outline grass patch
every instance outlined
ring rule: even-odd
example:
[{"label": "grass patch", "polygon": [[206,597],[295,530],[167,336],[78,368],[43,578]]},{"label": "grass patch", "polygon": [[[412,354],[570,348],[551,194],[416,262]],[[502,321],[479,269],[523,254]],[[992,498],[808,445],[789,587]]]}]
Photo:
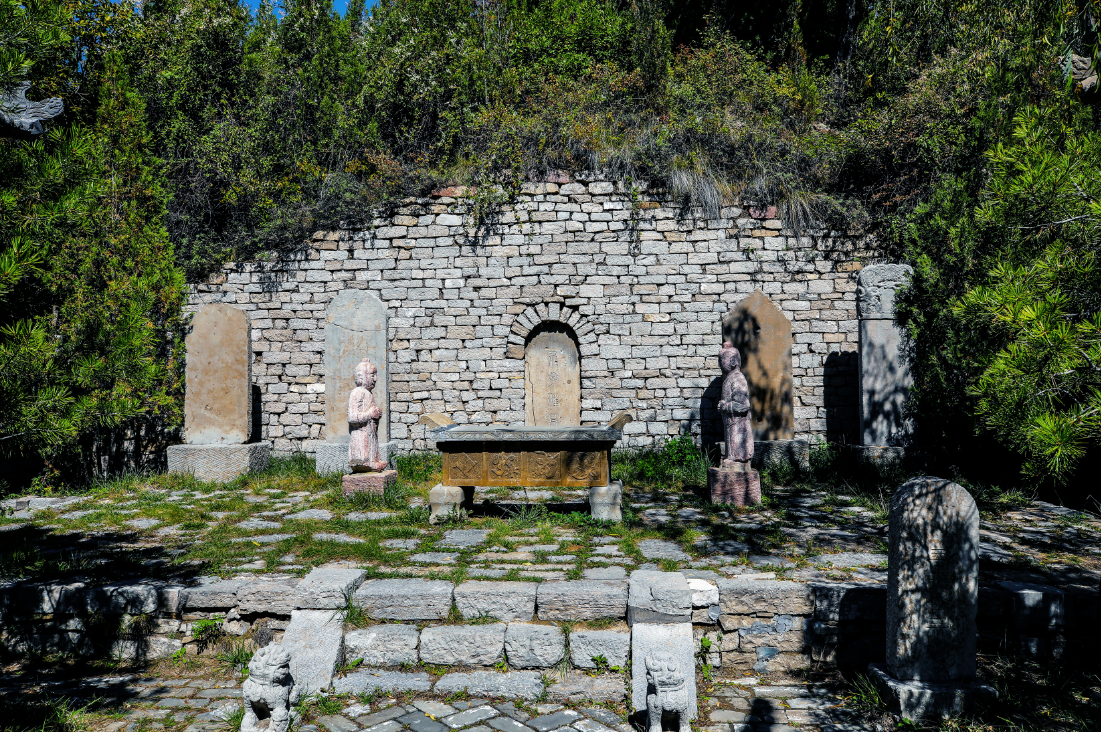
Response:
[{"label": "grass patch", "polygon": [[668,489],[701,488],[707,486],[707,471],[712,462],[703,454],[690,436],[684,435],[655,446],[615,449],[612,453],[612,477],[632,486]]}]

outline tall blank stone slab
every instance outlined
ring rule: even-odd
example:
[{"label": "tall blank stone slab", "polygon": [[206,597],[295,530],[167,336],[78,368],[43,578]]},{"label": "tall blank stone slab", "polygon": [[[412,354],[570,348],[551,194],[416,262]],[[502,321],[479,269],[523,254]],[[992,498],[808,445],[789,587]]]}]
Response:
[{"label": "tall blank stone slab", "polygon": [[525,408],[527,425],[538,426],[557,426],[580,425],[581,395],[579,351],[576,344],[563,325],[562,331],[546,330],[538,333],[526,347],[525,356],[526,395]]},{"label": "tall blank stone slab", "polygon": [[283,647],[291,656],[291,675],[302,697],[327,689],[331,685],[333,676],[343,661],[344,637],[342,616],[332,610],[294,610],[282,642]]},{"label": "tall blank stone slab", "polygon": [[754,441],[794,439],[794,424],[792,362],[792,329],[790,321],[762,292],[756,291],[737,304],[722,323],[723,341],[732,343],[741,353],[741,367],[749,386]]},{"label": "tall blank stone slab", "polygon": [[690,718],[697,717],[695,673],[695,643],[690,621],[685,623],[665,624],[637,623],[631,628],[631,642],[632,652],[631,675],[632,688],[631,703],[634,711],[645,711],[647,707],[647,698],[646,657],[656,651],[671,654],[677,659],[680,668],[685,670],[685,682],[687,686],[687,695],[690,701]]},{"label": "tall blank stone slab", "polygon": [[889,522],[886,665],[872,664],[869,671],[907,719],[950,716],[964,711],[977,697],[995,694],[991,688],[975,682],[979,559],[979,514],[974,500],[962,486],[935,477],[921,477],[905,482],[892,497]]},{"label": "tall blank stone slab", "polygon": [[184,441],[192,445],[225,444],[241,444],[247,442],[250,436],[252,397],[251,392],[251,349],[249,320],[246,312],[225,304],[210,304],[198,309],[193,318],[191,331],[186,338],[186,377]]},{"label": "tall blank stone slab", "polygon": [[904,446],[911,431],[911,425],[905,414],[905,403],[912,381],[908,365],[902,353],[902,332],[895,319],[895,292],[909,282],[913,268],[900,264],[882,264],[865,267],[858,277],[857,302],[859,321],[859,367],[861,438],[863,446]]},{"label": "tall blank stone slab", "polygon": [[377,367],[377,383],[373,391],[376,405],[382,412],[378,427],[378,439],[380,446],[389,440],[388,316],[385,304],[374,294],[361,290],[343,290],[331,300],[326,312],[325,351],[325,425],[324,438],[326,442],[347,443],[349,438],[348,419],[348,403],[350,394],[355,387],[354,376],[356,366],[364,357]]}]

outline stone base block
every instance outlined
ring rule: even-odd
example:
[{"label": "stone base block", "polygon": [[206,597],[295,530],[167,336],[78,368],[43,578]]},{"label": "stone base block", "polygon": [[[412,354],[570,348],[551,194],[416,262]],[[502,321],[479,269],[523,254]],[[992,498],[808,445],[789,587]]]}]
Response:
[{"label": "stone base block", "polygon": [[810,471],[810,443],[805,440],[776,440],[772,441],[755,441],[752,462],[752,466],[757,469],[764,469],[772,465],[779,466],[788,466],[799,471],[806,472]]},{"label": "stone base block", "polygon": [[438,483],[430,492],[429,496],[430,516],[430,523],[436,523],[444,517],[461,509],[469,510],[473,506],[474,486],[446,486]]},{"label": "stone base block", "polygon": [[708,480],[711,499],[713,503],[730,504],[740,506],[746,506],[755,505],[761,502],[761,489],[759,473],[747,464],[739,463],[731,467],[715,468],[708,468]]},{"label": "stone base block", "polygon": [[333,475],[346,475],[351,473],[349,462],[349,442],[317,442],[315,446],[315,469],[318,475],[324,476]]},{"label": "stone base block", "polygon": [[343,495],[347,497],[357,493],[367,493],[382,496],[386,488],[396,483],[397,472],[393,469],[380,472],[368,473],[355,473],[344,475],[342,480],[343,490]]},{"label": "stone base block", "polygon": [[873,465],[880,468],[888,468],[900,465],[909,458],[914,457],[916,452],[911,448],[892,446],[857,446],[853,445],[848,448],[853,459],[862,464]]},{"label": "stone base block", "polygon": [[622,499],[622,481],[614,480],[607,485],[590,487],[589,499],[591,514],[594,519],[612,521],[622,521],[621,505]]},{"label": "stone base block", "polygon": [[997,691],[991,686],[977,682],[958,682],[936,683],[916,681],[904,681],[893,678],[885,664],[869,664],[870,677],[894,708],[903,718],[914,721],[958,716],[978,704],[991,702],[997,698]]},{"label": "stone base block", "polygon": [[231,445],[191,445],[185,444],[168,446],[167,453],[168,473],[188,473],[203,481],[217,481],[226,482],[248,473],[264,470],[270,464],[271,446],[267,443],[251,443]]}]

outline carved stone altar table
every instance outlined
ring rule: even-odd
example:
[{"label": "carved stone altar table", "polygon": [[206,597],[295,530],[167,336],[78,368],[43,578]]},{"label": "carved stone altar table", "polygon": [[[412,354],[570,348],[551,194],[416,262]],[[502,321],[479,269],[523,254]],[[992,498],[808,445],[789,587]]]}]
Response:
[{"label": "carved stone altar table", "polygon": [[443,456],[443,481],[429,493],[433,519],[472,502],[474,486],[563,487],[590,487],[590,509],[596,518],[619,520],[622,484],[610,480],[611,449],[622,436],[622,426],[631,420],[630,414],[622,414],[606,426],[569,426],[565,427],[458,425],[440,415],[431,415],[421,421],[441,425],[430,432]]}]

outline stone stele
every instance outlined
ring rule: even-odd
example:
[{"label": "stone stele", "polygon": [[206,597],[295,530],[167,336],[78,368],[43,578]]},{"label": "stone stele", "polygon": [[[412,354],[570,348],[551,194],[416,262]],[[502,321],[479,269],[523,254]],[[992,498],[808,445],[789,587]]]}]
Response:
[{"label": "stone stele", "polygon": [[525,359],[526,398],[526,425],[556,427],[561,426],[580,425],[581,388],[580,383],[580,365],[578,347],[563,325],[561,330],[542,330],[526,346]]},{"label": "stone stele", "polygon": [[354,377],[356,367],[364,357],[377,367],[376,384],[372,391],[375,404],[381,412],[377,429],[377,438],[380,446],[389,440],[389,421],[388,318],[385,304],[374,294],[361,290],[343,290],[332,299],[326,311],[325,354],[325,442],[349,442],[348,411],[349,398],[355,386]]},{"label": "stone stele", "polygon": [[913,427],[903,411],[912,380],[908,365],[901,352],[902,332],[895,319],[895,292],[908,282],[912,274],[912,267],[900,264],[882,264],[865,267],[858,277],[857,304],[859,319],[859,370],[861,429],[861,438],[863,446],[904,446]]},{"label": "stone stele", "polygon": [[184,442],[191,445],[225,445],[246,443],[250,436],[252,404],[250,323],[246,312],[226,304],[212,304],[201,307],[193,317],[191,333],[186,337],[186,378]]},{"label": "stone stele", "polygon": [[792,361],[792,324],[777,307],[760,291],[756,291],[737,304],[733,310],[724,318],[722,326],[723,341],[732,343],[741,353],[741,368],[749,385],[754,440],[791,440],[794,436],[794,427]]},{"label": "stone stele", "polygon": [[975,683],[979,552],[979,515],[975,502],[964,488],[947,480],[923,476],[906,482],[892,497],[890,509],[887,604],[887,648],[885,665],[873,664],[872,675],[887,687],[907,718],[945,716],[963,711],[976,695],[994,693],[988,687]]}]

